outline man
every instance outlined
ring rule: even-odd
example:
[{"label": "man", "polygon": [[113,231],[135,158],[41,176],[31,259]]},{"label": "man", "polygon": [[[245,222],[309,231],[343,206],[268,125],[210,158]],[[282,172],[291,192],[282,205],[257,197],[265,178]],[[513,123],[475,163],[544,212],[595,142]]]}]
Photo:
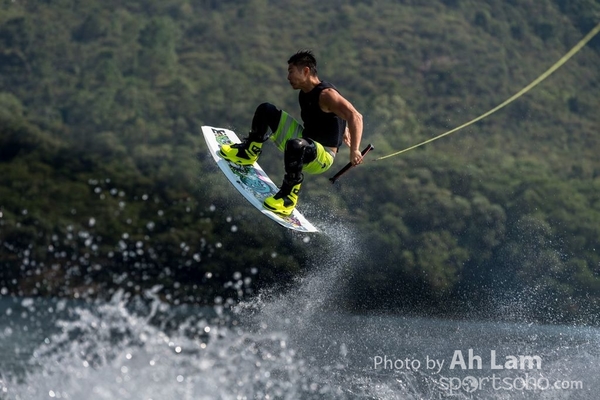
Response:
[{"label": "man", "polygon": [[311,51],[299,51],[288,60],[288,80],[293,89],[300,89],[299,101],[303,126],[288,114],[269,103],[259,105],[254,115],[249,136],[239,144],[223,145],[218,155],[227,160],[240,165],[252,165],[258,158],[267,139],[272,139],[280,150],[284,151],[285,175],[279,192],[273,196],[266,198],[263,205],[267,209],[283,215],[290,215],[296,206],[301,185],[304,177],[303,172],[311,174],[319,174],[329,170],[343,141],[350,147],[350,162],[354,165],[362,163],[362,156],[359,149],[363,130],[362,116],[349,101],[344,98],[332,84],[320,80],[317,75],[316,60]]}]

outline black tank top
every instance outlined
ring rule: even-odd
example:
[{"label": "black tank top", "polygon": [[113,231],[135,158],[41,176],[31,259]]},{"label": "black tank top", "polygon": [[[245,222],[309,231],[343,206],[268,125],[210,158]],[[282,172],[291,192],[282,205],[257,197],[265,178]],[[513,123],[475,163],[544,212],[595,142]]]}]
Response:
[{"label": "black tank top", "polygon": [[339,148],[343,140],[343,136],[346,126],[346,122],[333,113],[327,113],[323,111],[319,105],[319,97],[322,91],[327,88],[331,88],[337,91],[334,85],[323,81],[307,93],[300,91],[299,96],[299,102],[301,110],[301,116],[304,126],[303,137],[311,139],[325,146]]}]

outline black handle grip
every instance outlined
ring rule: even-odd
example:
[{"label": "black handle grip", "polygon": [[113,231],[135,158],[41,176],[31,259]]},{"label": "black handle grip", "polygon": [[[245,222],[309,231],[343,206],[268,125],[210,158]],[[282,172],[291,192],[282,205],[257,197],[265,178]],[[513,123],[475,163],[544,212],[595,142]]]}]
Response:
[{"label": "black handle grip", "polygon": [[[332,177],[329,179],[332,183],[332,184],[336,182],[339,178],[351,168],[353,167],[352,163],[348,163],[337,173]],[[374,149],[374,145],[373,147],[372,144],[368,144],[365,148],[361,153],[363,157],[370,151]]]}]

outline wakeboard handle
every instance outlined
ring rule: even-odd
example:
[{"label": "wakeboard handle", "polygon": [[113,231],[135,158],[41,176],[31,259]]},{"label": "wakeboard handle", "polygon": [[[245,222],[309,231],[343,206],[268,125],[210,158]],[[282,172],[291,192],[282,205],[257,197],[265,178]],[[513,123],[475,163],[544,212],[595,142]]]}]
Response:
[{"label": "wakeboard handle", "polygon": [[[351,168],[353,167],[352,163],[348,162],[338,173],[336,173],[333,177],[329,178],[332,184],[336,182],[339,178]],[[372,144],[368,144],[362,151],[361,154],[363,157],[370,151],[374,149],[374,147]]]}]

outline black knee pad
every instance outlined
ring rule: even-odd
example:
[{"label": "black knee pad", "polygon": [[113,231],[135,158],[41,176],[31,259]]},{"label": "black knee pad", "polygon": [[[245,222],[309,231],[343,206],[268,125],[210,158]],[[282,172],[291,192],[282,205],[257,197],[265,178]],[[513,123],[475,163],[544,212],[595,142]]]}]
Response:
[{"label": "black knee pad", "polygon": [[303,138],[295,138],[287,141],[285,151],[287,152],[294,153],[298,153],[302,151],[307,147],[310,146],[310,142],[307,140]]},{"label": "black knee pad", "polygon": [[313,141],[302,138],[297,138],[295,139],[291,139],[286,142],[285,152],[284,155],[285,169],[287,173],[300,173],[303,165],[311,162],[316,159],[316,147]]}]

